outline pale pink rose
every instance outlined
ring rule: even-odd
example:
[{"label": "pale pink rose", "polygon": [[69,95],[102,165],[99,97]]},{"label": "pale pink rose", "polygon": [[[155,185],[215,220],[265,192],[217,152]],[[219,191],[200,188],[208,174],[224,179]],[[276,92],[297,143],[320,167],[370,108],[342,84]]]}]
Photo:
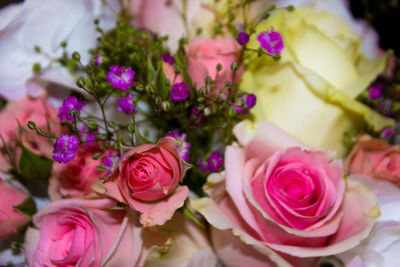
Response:
[{"label": "pale pink rose", "polygon": [[[53,201],[65,198],[71,198],[82,197],[94,192],[92,188],[93,183],[98,179],[105,177],[109,174],[105,171],[101,171],[97,170],[97,166],[103,164],[104,156],[100,160],[95,160],[92,158],[95,153],[100,152],[97,146],[91,146],[93,147],[80,148],[76,154],[75,158],[67,163],[54,163],[51,176],[49,182],[48,194]],[[103,155],[108,155],[106,151]]]},{"label": "pale pink rose", "polygon": [[117,203],[109,199],[72,199],[56,201],[50,204],[37,213],[32,220],[37,228],[29,228],[25,237],[25,255],[29,266],[78,266],[82,267],[119,266],[136,266],[142,250],[142,242],[141,231],[136,214],[126,209],[117,209],[111,210]]},{"label": "pale pink rose", "polygon": [[[14,155],[16,165],[18,166],[18,162],[21,152],[21,147],[15,142],[18,138],[24,146],[38,155],[51,159],[52,155],[53,145],[47,138],[39,136],[33,131],[27,128],[28,121],[33,121],[38,129],[40,129],[44,132],[48,132],[48,125],[53,133],[60,134],[62,130],[57,115],[57,110],[48,100],[46,96],[42,96],[37,98],[22,97],[8,102],[5,108],[0,111],[0,134],[11,151]],[[0,163],[4,161],[4,164],[0,164],[0,171],[6,171],[11,168],[12,165],[2,143],[0,143]],[[19,135],[18,128],[18,123],[27,130]]]},{"label": "pale pink rose", "polygon": [[188,194],[188,188],[185,186],[179,186],[179,182],[184,178],[187,168],[187,164],[180,158],[175,139],[170,137],[165,138],[161,138],[157,144],[146,144],[135,147],[128,151],[122,158],[112,174],[104,183],[105,193],[121,202],[125,203],[135,210],[141,213],[140,221],[145,226],[161,225],[172,217],[176,209],[180,208],[183,204]]},{"label": "pale pink rose", "polygon": [[[242,122],[236,126],[234,130],[239,142],[227,147],[225,154],[225,172],[211,175],[208,180],[206,191],[211,197],[192,201],[192,205],[203,214],[212,226],[212,239],[217,253],[226,266],[312,266],[319,257],[339,253],[354,247],[367,236],[379,214],[378,204],[374,195],[365,187],[351,180],[346,183],[343,177],[342,163],[320,150],[310,150],[303,144],[271,123],[262,122],[252,125],[247,122]],[[226,240],[233,240],[228,244]]]},{"label": "pale pink rose", "polygon": [[[186,48],[188,71],[193,83],[199,88],[205,86],[205,78],[209,76],[216,81],[217,94],[220,89],[224,89],[224,83],[227,81],[239,81],[243,71],[242,67],[234,74],[231,68],[231,64],[234,62],[238,62],[241,50],[241,47],[236,40],[230,37],[227,37],[219,39],[213,39],[202,37],[196,37],[190,41]],[[222,64],[222,70],[217,74],[217,70],[216,68],[218,64]]]},{"label": "pale pink rose", "polygon": [[16,206],[22,203],[28,197],[26,194],[0,178],[0,240],[2,240],[11,237],[17,228],[28,222],[30,218],[26,215],[19,212],[12,206]]},{"label": "pale pink rose", "polygon": [[375,139],[369,136],[361,136],[351,152],[345,160],[345,168],[348,173],[353,174],[362,174],[376,178],[387,180],[395,184],[400,184],[400,146],[391,146],[386,141],[379,139]]}]

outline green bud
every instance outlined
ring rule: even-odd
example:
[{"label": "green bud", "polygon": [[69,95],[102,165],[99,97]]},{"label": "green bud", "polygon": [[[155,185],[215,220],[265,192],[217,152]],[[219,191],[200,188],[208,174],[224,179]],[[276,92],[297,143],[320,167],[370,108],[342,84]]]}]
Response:
[{"label": "green bud", "polygon": [[40,129],[36,129],[36,134],[40,136],[44,136],[44,135],[43,131],[39,128]]},{"label": "green bud", "polygon": [[203,112],[205,116],[209,116],[211,113],[211,111],[210,107],[205,107],[207,108],[204,108]]},{"label": "green bud", "polygon": [[290,5],[285,8],[290,12],[294,11],[294,9],[295,9],[293,5]]},{"label": "green bud", "polygon": [[229,116],[232,117],[236,115],[236,110],[233,108],[229,108],[228,113]]},{"label": "green bud", "polygon": [[205,79],[206,86],[207,85],[212,83],[212,78],[209,76],[208,75]]},{"label": "green bud", "polygon": [[72,57],[74,60],[79,61],[80,61],[80,54],[79,53],[75,51],[74,53],[73,51]]},{"label": "green bud", "polygon": [[96,129],[98,125],[96,121],[92,120],[89,120],[88,123],[87,122],[89,128],[92,129]]},{"label": "green bud", "polygon": [[205,106],[202,104],[198,106],[197,109],[201,111],[202,110],[204,110]]},{"label": "green bud", "polygon": [[196,31],[196,35],[201,35],[201,34],[203,30],[202,28],[198,28]]},{"label": "green bud", "polygon": [[94,24],[97,25],[99,24],[99,19],[96,18],[94,21]]},{"label": "green bud", "polygon": [[206,96],[208,93],[208,89],[205,87],[203,87],[199,89],[199,95],[202,96]]},{"label": "green bud", "polygon": [[136,90],[139,91],[139,92],[144,90],[144,86],[142,84],[138,84],[137,86],[136,84]]},{"label": "green bud", "polygon": [[146,32],[142,33],[141,37],[143,40],[147,40],[148,38],[148,34],[149,33]]},{"label": "green bud", "polygon": [[156,96],[154,100],[154,101],[156,105],[160,105],[162,100],[161,97],[157,96]]},{"label": "green bud", "polygon": [[227,81],[224,83],[225,87],[230,87],[231,86],[231,82],[229,81]]},{"label": "green bud", "polygon": [[219,62],[216,67],[216,69],[218,72],[222,70],[223,67]]},{"label": "green bud", "polygon": [[79,78],[76,83],[76,85],[80,88],[84,88],[85,86],[85,80],[83,78]]},{"label": "green bud", "polygon": [[275,54],[273,55],[272,56],[273,60],[278,61],[279,61],[281,57],[280,54]]},{"label": "green bud", "polygon": [[105,167],[101,165],[97,165],[96,168],[98,171],[104,171],[105,169]]},{"label": "green bud", "polygon": [[66,48],[67,46],[67,42],[65,41],[63,43],[62,41],[60,45],[62,48]]},{"label": "green bud", "polygon": [[276,9],[275,5],[271,5],[273,6],[270,6],[266,12],[270,12],[275,10]]},{"label": "green bud", "polygon": [[269,18],[270,14],[268,13],[266,13],[262,15],[262,19],[265,20],[267,20]]},{"label": "green bud", "polygon": [[181,72],[181,68],[178,64],[174,64],[174,72],[177,73]]},{"label": "green bud", "polygon": [[149,94],[154,94],[155,92],[155,88],[153,87],[154,86],[148,85],[145,87],[145,91]]},{"label": "green bud", "polygon": [[28,121],[27,125],[29,129],[35,130],[36,128],[36,124],[32,121]]},{"label": "green bud", "polygon": [[109,127],[111,128],[115,128],[115,123],[113,121],[109,121],[108,124]]},{"label": "green bud", "polygon": [[113,146],[114,151],[115,150],[119,150],[119,144],[118,143],[114,143]]},{"label": "green bud", "polygon": [[134,133],[134,127],[131,125],[129,125],[127,129],[128,132],[130,133]]},{"label": "green bud", "polygon": [[231,69],[234,71],[237,71],[239,67],[239,66],[237,62],[233,62],[231,65]]},{"label": "green bud", "polygon": [[198,100],[199,103],[200,101],[200,103],[205,101],[207,99],[204,97],[200,97],[196,100]]},{"label": "green bud", "polygon": [[167,101],[163,101],[161,104],[161,106],[162,110],[166,112],[167,111],[169,111],[171,106],[169,102]]},{"label": "green bud", "polygon": [[34,63],[32,69],[34,73],[37,73],[41,71],[41,64],[39,63]]},{"label": "green bud", "polygon": [[101,155],[100,153],[95,153],[92,157],[92,159],[96,160],[100,159]]},{"label": "green bud", "polygon": [[33,47],[35,48],[34,49],[36,53],[40,53],[41,52],[41,48],[37,45]]}]

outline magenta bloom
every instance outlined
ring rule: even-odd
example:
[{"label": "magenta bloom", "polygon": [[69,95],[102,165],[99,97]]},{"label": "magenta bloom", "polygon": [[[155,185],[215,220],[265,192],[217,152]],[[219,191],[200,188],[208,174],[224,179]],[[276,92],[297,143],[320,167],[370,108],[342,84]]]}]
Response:
[{"label": "magenta bloom", "polygon": [[102,65],[102,60],[103,62],[102,58],[103,59],[102,55],[98,55],[95,60],[95,64],[99,66]]},{"label": "magenta bloom", "polygon": [[167,52],[168,53],[164,53],[163,56],[163,60],[166,64],[167,63],[171,65],[174,65],[175,61],[173,57]]},{"label": "magenta bloom", "polygon": [[182,82],[180,83],[176,83],[172,86],[171,91],[171,97],[174,102],[186,100],[190,94],[190,90],[188,85],[186,83]]},{"label": "magenta bloom", "polygon": [[84,101],[78,101],[78,99],[74,96],[70,96],[64,100],[62,105],[59,109],[59,111],[58,116],[61,121],[74,121],[74,117],[70,114],[72,110],[80,111],[86,104]]},{"label": "magenta bloom", "polygon": [[79,146],[79,140],[76,136],[72,135],[71,136],[64,134],[61,137],[57,138],[57,139],[54,145],[53,155],[53,159],[58,162],[61,163],[61,162],[66,163],[74,158]]},{"label": "magenta bloom", "polygon": [[191,144],[187,142],[186,143],[187,134],[185,133],[184,132],[181,136],[179,133],[178,129],[176,129],[171,133],[169,133],[164,136],[167,137],[172,137],[176,139],[177,148],[182,159],[186,161],[189,161],[189,148],[190,150]]},{"label": "magenta bloom", "polygon": [[369,98],[372,100],[378,99],[382,97],[382,93],[383,85],[382,83],[378,83],[369,88]]},{"label": "magenta bloom", "polygon": [[256,103],[256,99],[257,99],[255,95],[253,94],[249,94],[244,97],[245,103],[247,109],[250,109],[254,107]]},{"label": "magenta bloom", "polygon": [[271,31],[267,32],[263,32],[259,34],[257,38],[260,44],[268,53],[272,55],[280,53],[284,47],[283,41],[281,36],[279,32],[277,32],[272,29]]},{"label": "magenta bloom", "polygon": [[115,167],[120,159],[120,155],[119,154],[114,152],[111,152],[104,158],[103,163],[105,166],[106,168],[104,169],[110,173],[113,172],[114,167]]},{"label": "magenta bloom", "polygon": [[110,67],[110,71],[107,73],[106,78],[113,86],[114,88],[124,90],[124,91],[129,89],[130,88],[134,85],[134,81],[133,81],[135,74],[130,67],[126,68],[123,66],[119,67],[114,65]]},{"label": "magenta bloom", "polygon": [[88,125],[83,125],[80,130],[79,135],[83,141],[85,141],[84,145],[85,147],[89,147],[95,145],[96,136],[95,134],[96,130],[93,130],[88,127],[86,126]]},{"label": "magenta bloom", "polygon": [[249,36],[248,34],[244,32],[240,32],[237,37],[237,41],[238,41],[240,45],[243,45],[249,42]]},{"label": "magenta bloom", "polygon": [[199,161],[200,171],[207,172],[218,172],[222,165],[223,165],[223,161],[220,153],[218,150],[214,150],[211,154],[207,159],[205,163],[203,159],[202,159]]},{"label": "magenta bloom", "polygon": [[381,137],[386,138],[390,138],[393,134],[394,131],[393,128],[390,127],[385,129],[381,132]]},{"label": "magenta bloom", "polygon": [[118,106],[117,111],[119,112],[123,111],[125,113],[129,115],[135,112],[136,112],[134,105],[132,101],[134,97],[133,98],[133,94],[127,94],[124,98],[120,98],[118,101]]}]

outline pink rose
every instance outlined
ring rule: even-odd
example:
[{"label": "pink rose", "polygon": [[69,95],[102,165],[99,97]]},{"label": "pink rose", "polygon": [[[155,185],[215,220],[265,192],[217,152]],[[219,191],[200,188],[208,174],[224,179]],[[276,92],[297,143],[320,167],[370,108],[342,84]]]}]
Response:
[{"label": "pink rose", "polygon": [[345,160],[345,168],[348,173],[353,174],[362,174],[374,177],[380,179],[384,179],[398,185],[400,184],[400,146],[391,146],[386,141],[379,139],[375,139],[369,136],[361,136],[351,152]]},{"label": "pink rose", "polygon": [[233,129],[240,143],[227,146],[225,154],[225,172],[211,175],[208,180],[206,190],[210,197],[197,200],[192,203],[197,210],[203,214],[212,226],[212,238],[216,251],[226,266],[235,266],[239,261],[242,266],[292,266],[308,266],[314,264],[318,257],[339,253],[354,247],[367,236],[379,214],[378,204],[375,197],[368,189],[357,183],[349,180],[346,185],[343,175],[341,160],[334,160],[321,150],[309,150],[301,143],[269,122],[260,122],[253,126],[246,122],[242,122]]},{"label": "pink rose", "polygon": [[180,208],[183,204],[188,194],[188,188],[185,186],[178,186],[179,182],[183,180],[188,165],[180,158],[175,139],[170,137],[166,138],[161,138],[156,145],[150,144],[141,145],[133,148],[123,156],[114,172],[110,177],[103,185],[106,191],[105,193],[121,202],[126,203],[135,210],[142,213],[140,219],[141,223],[146,226],[161,225],[172,217],[176,209]]},{"label": "pink rose", "polygon": [[[95,153],[100,151],[97,146],[91,146],[93,147],[80,148],[76,154],[75,158],[67,163],[59,163],[55,162],[53,166],[52,174],[50,178],[48,192],[50,197],[53,201],[65,198],[74,197],[72,198],[81,197],[93,193],[92,186],[97,179],[107,176],[109,173],[106,171],[101,171],[97,170],[97,165],[103,165],[104,158],[111,154],[108,152],[104,152],[102,158],[96,161],[92,158]],[[116,156],[117,152],[113,152]]]},{"label": "pink rose", "polygon": [[29,266],[78,266],[82,267],[119,266],[136,266],[142,250],[141,228],[138,227],[138,221],[135,213],[122,209],[111,210],[117,203],[109,199],[72,199],[56,201],[39,211],[33,218],[34,224],[37,228],[29,228],[25,237],[25,255]]},{"label": "pink rose", "polygon": [[30,218],[26,215],[19,212],[13,207],[22,203],[28,197],[26,194],[0,178],[0,240],[5,239],[13,235],[14,231],[20,226],[28,222]]},{"label": "pink rose", "polygon": [[[38,129],[40,129],[44,132],[47,132],[48,124],[53,132],[57,134],[61,133],[61,128],[59,120],[57,116],[57,111],[53,105],[49,102],[45,96],[38,98],[34,98],[24,97],[8,102],[5,108],[0,111],[0,134],[13,153],[18,165],[19,157],[21,153],[21,148],[16,144],[15,140],[18,138],[25,147],[37,154],[51,159],[52,157],[53,144],[44,137],[39,136],[34,132],[28,129],[26,132],[18,133],[18,121],[26,130],[28,121],[33,121]],[[4,162],[4,164],[0,164],[0,171],[6,171],[11,168],[12,165],[5,150],[2,143],[0,143],[0,163]]]}]

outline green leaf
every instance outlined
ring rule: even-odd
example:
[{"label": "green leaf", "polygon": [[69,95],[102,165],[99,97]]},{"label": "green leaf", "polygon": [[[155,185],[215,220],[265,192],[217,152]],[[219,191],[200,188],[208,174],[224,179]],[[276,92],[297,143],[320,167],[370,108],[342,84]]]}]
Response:
[{"label": "green leaf", "polygon": [[141,135],[137,127],[135,127],[135,142],[136,140],[135,144],[136,146],[144,144],[153,144],[150,140],[146,139],[143,135]]},{"label": "green leaf", "polygon": [[19,159],[18,165],[18,169],[21,175],[25,178],[29,180],[49,179],[51,173],[53,161],[43,156],[37,154],[31,151],[23,145],[21,143],[21,155]]},{"label": "green leaf", "polygon": [[170,91],[169,86],[167,86],[167,78],[163,69],[163,65],[161,61],[159,63],[158,70],[159,68],[158,75],[158,86],[159,96],[163,99],[167,99],[168,96]]},{"label": "green leaf", "polygon": [[156,72],[152,63],[151,58],[149,55],[147,58],[147,78],[148,84],[152,84],[155,78],[155,76]]},{"label": "green leaf", "polygon": [[184,215],[188,217],[188,218],[192,220],[198,225],[204,229],[206,229],[205,225],[202,224],[195,215],[189,208],[186,203],[181,209]]},{"label": "green leaf", "polygon": [[21,203],[13,207],[20,212],[29,216],[31,216],[36,213],[37,209],[36,210],[36,205],[32,197],[28,197]]}]

